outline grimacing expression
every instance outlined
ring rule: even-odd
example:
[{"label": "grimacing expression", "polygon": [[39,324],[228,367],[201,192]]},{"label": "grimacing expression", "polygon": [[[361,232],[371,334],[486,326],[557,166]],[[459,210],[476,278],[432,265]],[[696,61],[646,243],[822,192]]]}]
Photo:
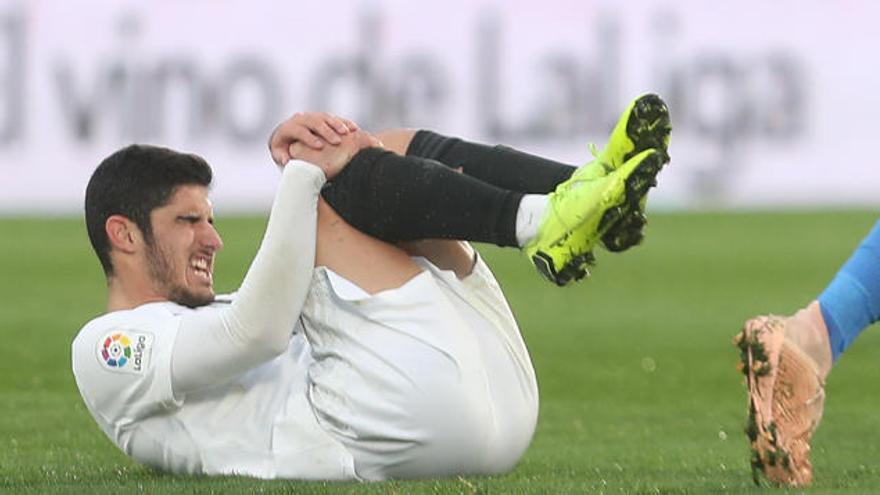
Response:
[{"label": "grimacing expression", "polygon": [[190,307],[204,306],[214,301],[213,274],[216,253],[223,247],[222,240],[213,225],[213,210],[206,187],[198,185],[183,185],[176,188],[169,202],[151,212],[152,239],[146,244],[146,255],[149,273],[155,290],[169,300]]}]

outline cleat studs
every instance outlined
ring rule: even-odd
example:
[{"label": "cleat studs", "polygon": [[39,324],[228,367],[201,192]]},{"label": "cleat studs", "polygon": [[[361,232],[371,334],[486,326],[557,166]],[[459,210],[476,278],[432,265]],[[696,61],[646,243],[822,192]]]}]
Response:
[{"label": "cleat studs", "polygon": [[558,277],[552,266],[552,262],[546,254],[539,251],[532,258],[532,262],[540,274],[546,279],[558,285],[565,285],[560,283]]},{"label": "cleat studs", "polygon": [[764,361],[760,361],[756,360],[752,364],[749,369],[752,373],[759,377],[765,376],[769,374],[770,370],[770,366],[768,362]]},{"label": "cleat studs", "polygon": [[752,477],[753,481],[756,486],[760,486],[760,473],[764,471],[764,465],[756,449],[752,449],[750,465],[752,470]]},{"label": "cleat studs", "polygon": [[791,470],[791,464],[790,455],[784,450],[780,452],[781,462],[782,460],[782,466],[787,470]]},{"label": "cleat studs", "polygon": [[747,424],[744,430],[748,437],[751,442],[756,442],[758,435],[758,429],[756,421],[754,417],[750,416],[747,421]]}]

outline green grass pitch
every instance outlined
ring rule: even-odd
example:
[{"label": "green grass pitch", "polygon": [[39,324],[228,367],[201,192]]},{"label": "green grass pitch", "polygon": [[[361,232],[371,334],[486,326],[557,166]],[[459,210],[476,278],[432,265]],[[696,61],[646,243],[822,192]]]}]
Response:
[{"label": "green grass pitch", "polygon": [[[534,441],[515,471],[503,476],[368,484],[265,481],[242,478],[196,478],[162,475],[132,463],[102,435],[81,402],[70,371],[70,342],[81,325],[104,308],[103,281],[79,219],[0,219],[0,492],[19,493],[204,493],[697,493],[766,491],[752,487],[744,434],[745,396],[731,340],[745,318],[761,312],[789,313],[817,294],[873,224],[877,215],[865,212],[753,214],[653,214],[645,244],[620,256],[601,252],[592,280],[561,290],[541,281],[515,250],[482,249],[505,289],[531,350],[541,389],[540,419]],[[880,483],[880,394],[874,393],[880,377],[880,339],[870,330],[846,353],[829,380],[825,421],[814,440],[815,492],[872,492]],[[219,258],[217,284],[220,291],[234,290],[258,244],[263,219],[217,219],[227,246]]]}]

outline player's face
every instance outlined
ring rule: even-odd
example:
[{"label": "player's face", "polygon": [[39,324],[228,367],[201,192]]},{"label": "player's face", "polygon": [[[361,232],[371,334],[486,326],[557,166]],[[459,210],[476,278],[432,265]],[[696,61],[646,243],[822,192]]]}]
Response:
[{"label": "player's face", "polygon": [[213,225],[213,211],[206,187],[194,185],[178,186],[169,203],[151,212],[153,239],[147,246],[146,253],[149,271],[155,289],[163,296],[172,301],[191,307],[207,305],[214,300],[213,277],[215,255],[224,245]]}]

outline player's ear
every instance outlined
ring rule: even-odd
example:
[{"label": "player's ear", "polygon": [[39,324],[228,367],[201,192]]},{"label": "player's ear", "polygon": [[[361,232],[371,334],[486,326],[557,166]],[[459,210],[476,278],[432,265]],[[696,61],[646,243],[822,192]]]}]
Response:
[{"label": "player's ear", "polygon": [[105,229],[110,245],[114,248],[126,253],[134,253],[142,238],[140,230],[134,222],[121,215],[111,215],[105,223]]}]

